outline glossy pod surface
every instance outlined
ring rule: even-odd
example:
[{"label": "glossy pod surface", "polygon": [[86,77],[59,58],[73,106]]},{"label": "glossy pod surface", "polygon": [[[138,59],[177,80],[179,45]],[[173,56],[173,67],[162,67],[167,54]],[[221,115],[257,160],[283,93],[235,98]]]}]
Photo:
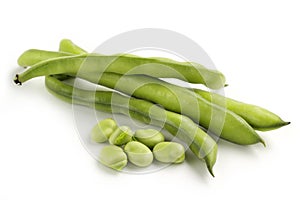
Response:
[{"label": "glossy pod surface", "polygon": [[76,75],[91,82],[99,84],[122,92],[129,95],[133,95],[135,97],[147,100],[161,105],[168,110],[188,116],[200,125],[214,133],[222,138],[234,143],[243,145],[247,145],[259,143],[265,143],[262,139],[248,123],[242,118],[233,112],[214,104],[198,96],[196,96],[194,92],[189,90],[149,76],[141,75],[123,75],[112,73],[103,73],[100,78],[91,74],[83,74],[81,73]]},{"label": "glossy pod surface", "polygon": [[240,116],[251,125],[254,129],[262,131],[266,131],[275,129],[289,124],[291,122],[286,122],[282,120],[279,116],[271,112],[270,111],[258,106],[249,104],[234,100],[235,99],[227,98],[225,97],[215,93],[211,93],[203,90],[195,89],[194,92],[202,97],[208,101],[223,107],[225,107]]},{"label": "glossy pod surface", "polygon": [[[21,84],[35,77],[58,74],[75,74],[81,70],[84,70],[84,73],[92,73],[99,74],[105,72],[110,72],[122,74],[145,74],[156,77],[163,78],[176,78],[193,83],[200,83],[212,88],[220,88],[224,86],[225,82],[224,75],[217,71],[208,69],[199,64],[184,62],[170,61],[169,59],[161,58],[146,58],[130,55],[111,55],[111,56],[95,54],[86,54],[67,56],[60,56],[65,53],[63,52],[55,54],[54,52],[50,53],[47,51],[40,51],[39,54],[47,59],[40,62],[36,62],[31,68],[16,76],[15,82]],[[21,55],[18,62],[23,66],[28,66],[35,62],[29,61],[32,56],[30,50]],[[63,67],[57,67],[59,66],[65,66]]]},{"label": "glossy pod surface", "polygon": [[86,51],[71,41],[72,40],[66,39],[62,39],[59,46],[59,51],[61,52],[65,52],[75,54],[83,54],[87,53]]},{"label": "glossy pod surface", "polygon": [[19,66],[25,67],[30,66],[31,66],[40,62],[43,61],[54,58],[61,57],[73,56],[73,54],[65,52],[46,51],[42,50],[34,49],[30,49],[26,51],[19,57],[17,63],[18,61]]}]

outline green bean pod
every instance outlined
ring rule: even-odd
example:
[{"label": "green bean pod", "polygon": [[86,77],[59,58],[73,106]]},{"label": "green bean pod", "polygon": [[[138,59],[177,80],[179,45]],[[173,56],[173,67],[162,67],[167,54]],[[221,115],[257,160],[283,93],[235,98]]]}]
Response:
[{"label": "green bean pod", "polygon": [[82,48],[78,46],[70,40],[68,39],[62,39],[60,42],[59,47],[59,51],[61,52],[65,52],[73,54],[84,54],[89,53],[83,49]]},{"label": "green bean pod", "polygon": [[194,92],[189,90],[149,76],[141,75],[123,75],[112,73],[103,73],[100,77],[96,74],[89,74],[79,73],[75,75],[84,79],[122,92],[129,95],[133,95],[134,97],[144,99],[161,105],[168,110],[188,116],[200,125],[214,133],[222,138],[234,143],[243,145],[247,145],[259,143],[265,144],[263,140],[245,120],[231,111],[214,104],[198,96],[195,96]]},{"label": "green bean pod", "polygon": [[221,106],[225,107],[240,116],[251,125],[254,129],[262,131],[266,131],[276,129],[286,125],[290,124],[290,122],[286,122],[282,120],[279,116],[263,108],[258,106],[245,103],[229,98],[227,98],[221,95],[198,89],[194,89],[194,92],[202,97],[208,101],[218,105]]},{"label": "green bean pod", "polygon": [[[16,75],[15,81],[18,85],[36,77],[57,74],[75,74],[82,68],[84,68],[85,73],[95,73],[110,72],[122,74],[145,74],[156,77],[163,78],[176,78],[193,83],[200,83],[205,85],[210,88],[220,88],[224,86],[225,80],[224,75],[217,71],[208,69],[199,64],[184,62],[170,61],[169,59],[161,58],[146,58],[129,55],[111,55],[111,56],[95,54],[85,54],[61,57],[59,54],[56,58],[54,54],[45,51],[45,58],[48,59],[35,63],[31,68],[20,74]],[[30,51],[24,54],[19,58],[19,62],[22,66],[32,64],[33,61],[26,63],[27,60],[30,60]],[[47,58],[52,55],[54,56],[50,59]],[[63,67],[57,67],[59,66],[65,66]]]},{"label": "green bean pod", "polygon": [[18,58],[18,62],[17,60],[19,66],[24,67],[31,66],[43,61],[59,57],[74,56],[74,54],[66,52],[61,52],[49,51],[34,49],[30,49],[21,54],[22,55]]},{"label": "green bean pod", "polygon": [[[212,169],[215,163],[217,154],[217,145],[215,141],[201,129],[189,118],[166,110],[147,101],[126,96],[110,91],[98,91],[96,92],[79,89],[66,84],[53,77],[49,76],[45,79],[46,86],[50,93],[65,101],[94,108],[101,111],[123,114],[143,122],[158,126],[159,127],[163,127],[173,135],[177,137],[188,145],[194,154],[200,159],[204,159],[206,163],[209,172],[213,175]],[[124,104],[124,102],[129,102],[129,104]],[[165,115],[165,119],[161,117]]]},{"label": "green bean pod", "polygon": [[18,59],[18,63],[21,67],[25,67],[32,66],[42,61],[44,61],[50,59],[61,57],[71,56],[83,54],[87,54],[88,52],[81,48],[70,40],[68,39],[63,39],[60,41],[59,48],[59,52],[53,51],[49,51],[34,49],[30,49],[24,52]]}]

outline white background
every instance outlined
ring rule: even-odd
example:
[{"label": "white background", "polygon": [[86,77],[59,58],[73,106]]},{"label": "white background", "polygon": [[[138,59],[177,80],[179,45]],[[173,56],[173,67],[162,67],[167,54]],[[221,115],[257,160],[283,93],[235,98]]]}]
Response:
[{"label": "white background", "polygon": [[[0,141],[0,200],[21,199],[95,199],[117,198],[128,199],[181,198],[218,199],[222,198],[241,199],[281,198],[296,199],[300,197],[299,192],[300,167],[299,160],[299,122],[299,75],[300,61],[299,57],[300,47],[300,7],[296,1],[190,1],[186,0],[179,3],[172,1],[54,1],[10,1],[0,2],[0,51],[1,55],[0,68],[0,108],[1,112]],[[136,175],[116,173],[97,164],[81,144],[76,131],[71,106],[52,97],[44,88],[42,78],[38,78],[18,87],[12,83],[13,75],[21,70],[16,63],[18,56],[24,51],[30,48],[57,50],[59,41],[63,38],[69,38],[87,50],[92,50],[102,42],[117,34],[134,29],[151,27],[169,29],[183,34],[197,42],[210,56],[219,70],[225,74],[230,85],[226,90],[226,95],[238,99],[263,106],[278,114],[284,119],[293,122],[288,126],[275,131],[260,133],[267,143],[266,149],[260,145],[245,147],[233,145],[226,142],[220,142],[218,159],[214,169],[216,177],[212,178],[201,161],[189,159],[182,165],[173,166],[155,173]]]}]

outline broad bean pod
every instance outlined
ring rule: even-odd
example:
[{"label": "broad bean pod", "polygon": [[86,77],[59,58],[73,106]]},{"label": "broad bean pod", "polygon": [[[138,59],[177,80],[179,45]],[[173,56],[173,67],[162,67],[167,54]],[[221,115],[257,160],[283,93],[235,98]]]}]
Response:
[{"label": "broad bean pod", "polygon": [[[31,68],[20,74],[16,75],[15,82],[19,84],[23,83],[35,77],[57,74],[62,74],[77,73],[84,63],[84,69],[86,73],[95,73],[110,72],[122,74],[145,74],[160,78],[176,78],[193,83],[200,83],[214,89],[223,87],[225,83],[225,79],[223,74],[215,70],[208,69],[199,64],[187,62],[183,62],[171,61],[170,59],[160,58],[146,58],[130,55],[105,55],[93,54],[69,55],[65,56],[63,52],[59,53],[44,51],[40,50],[38,59],[44,56],[46,60],[37,59],[31,60],[27,58],[36,57],[37,50],[29,50],[22,54],[18,60],[18,61],[21,66],[28,66],[34,64]],[[57,66],[65,66],[62,68]]]},{"label": "broad bean pod", "polygon": [[62,39],[60,42],[59,47],[59,51],[61,52],[65,52],[75,54],[84,54],[89,53],[83,49],[71,41],[72,40],[66,39]]},{"label": "broad bean pod", "polygon": [[240,116],[251,125],[254,129],[262,131],[266,131],[275,129],[290,124],[290,122],[286,122],[282,120],[279,116],[273,113],[268,110],[258,106],[241,102],[230,98],[227,98],[221,95],[198,89],[194,89],[193,91],[200,96],[208,101],[218,105],[220,106],[224,106],[226,109],[230,110]]},{"label": "broad bean pod", "polygon": [[47,51],[43,50],[35,49],[30,49],[21,54],[21,55],[18,59],[18,65],[25,68],[25,67],[32,66],[40,62],[50,59],[61,57],[74,56],[74,54],[66,52]]},{"label": "broad bean pod", "polygon": [[259,143],[265,144],[263,140],[247,122],[241,117],[231,111],[207,101],[199,96],[196,97],[194,92],[182,87],[171,84],[162,80],[144,75],[123,75],[112,73],[103,73],[100,77],[96,74],[77,73],[76,76],[95,83],[111,88],[129,95],[133,95],[134,97],[143,99],[162,105],[165,109],[188,116],[200,125],[214,133],[222,138],[234,143],[243,145],[247,145]]}]

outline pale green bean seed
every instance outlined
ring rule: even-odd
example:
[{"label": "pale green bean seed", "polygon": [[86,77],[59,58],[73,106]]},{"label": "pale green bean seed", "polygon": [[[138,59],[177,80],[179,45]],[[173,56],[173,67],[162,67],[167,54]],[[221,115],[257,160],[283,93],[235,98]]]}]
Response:
[{"label": "pale green bean seed", "polygon": [[185,150],[183,146],[181,144],[173,142],[161,142],[154,147],[153,152],[155,159],[161,162],[168,163],[181,163],[184,161],[185,157]]},{"label": "pale green bean seed", "polygon": [[137,130],[134,135],[134,139],[144,144],[150,148],[152,149],[155,145],[159,143],[164,141],[164,135],[160,132],[154,129],[140,129],[142,130]]},{"label": "pale green bean seed", "polygon": [[119,146],[124,145],[131,141],[132,141],[132,139],[133,133],[129,127],[125,126],[120,126],[122,127],[118,127],[111,135],[109,139],[109,143],[114,145],[118,145]]},{"label": "pale green bean seed", "polygon": [[122,170],[127,164],[127,157],[125,153],[122,148],[119,147],[114,145],[110,145],[102,148],[100,153],[99,160],[101,163],[110,168],[117,170]]},{"label": "pale green bean seed", "polygon": [[91,131],[91,139],[96,142],[101,143],[107,141],[108,139],[111,135],[117,128],[117,124],[116,123],[113,119],[109,118],[101,121],[97,124],[95,125]]},{"label": "pale green bean seed", "polygon": [[135,141],[130,141],[132,142],[127,143],[124,149],[128,157],[128,160],[135,165],[141,167],[146,167],[150,165],[152,163],[153,159],[153,155],[150,149],[145,145],[139,142]]}]

